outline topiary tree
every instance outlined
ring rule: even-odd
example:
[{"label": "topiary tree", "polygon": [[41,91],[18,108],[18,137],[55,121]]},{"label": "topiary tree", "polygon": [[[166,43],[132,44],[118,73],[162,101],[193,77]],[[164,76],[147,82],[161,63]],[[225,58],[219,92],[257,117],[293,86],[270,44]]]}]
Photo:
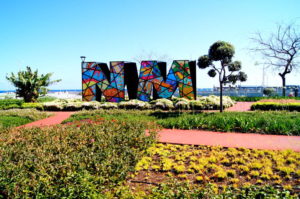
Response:
[{"label": "topiary tree", "polygon": [[[198,58],[198,65],[199,69],[212,68],[208,72],[209,77],[214,77],[218,74],[220,89],[220,112],[223,112],[223,86],[226,84],[234,84],[238,81],[247,81],[247,75],[243,72],[241,72],[241,62],[237,61],[231,62],[235,52],[234,46],[229,43],[222,41],[216,41],[209,49],[208,55],[204,55]],[[221,62],[219,67],[213,62]]]},{"label": "topiary tree", "polygon": [[52,73],[48,73],[44,75],[39,75],[37,70],[33,72],[29,66],[27,66],[25,71],[19,71],[16,76],[13,72],[11,75],[6,77],[6,79],[12,83],[17,89],[16,90],[17,97],[23,97],[25,102],[36,102],[37,98],[42,94],[45,94],[47,91],[46,87],[54,83],[61,81],[62,80],[58,80],[50,81],[50,77],[52,76]]}]

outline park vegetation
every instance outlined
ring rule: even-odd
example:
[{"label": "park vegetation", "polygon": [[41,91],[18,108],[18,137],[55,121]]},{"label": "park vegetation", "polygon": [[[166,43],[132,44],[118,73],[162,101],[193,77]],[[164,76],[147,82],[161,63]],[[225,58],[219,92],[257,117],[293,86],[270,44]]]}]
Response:
[{"label": "park vegetation", "polygon": [[[234,46],[227,42],[221,41],[216,41],[209,49],[208,55],[202,55],[198,60],[198,67],[201,69],[210,68],[207,74],[211,77],[215,77],[217,74],[220,87],[220,112],[223,112],[223,86],[226,84],[234,84],[239,81],[243,82],[247,80],[247,75],[243,72],[240,71],[242,66],[240,61],[232,61],[233,55],[234,57],[235,51]],[[220,62],[219,66],[213,62]]]},{"label": "park vegetation", "polygon": [[126,178],[128,172],[133,172],[136,164],[142,157],[147,148],[154,143],[155,132],[150,130],[148,136],[145,135],[145,129],[150,126],[145,126],[139,123],[128,122],[124,123],[116,120],[104,121],[100,118],[96,121],[83,122],[46,128],[34,128],[5,131],[0,131],[0,198],[103,198],[103,192],[111,189],[116,186]]},{"label": "park vegetation", "polygon": [[300,40],[300,36],[299,27],[293,24],[285,25],[279,24],[276,31],[271,34],[268,38],[264,38],[261,33],[257,33],[252,39],[256,45],[252,50],[262,55],[263,60],[264,60],[261,64],[265,66],[269,67],[276,71],[279,71],[278,75],[282,78],[282,96],[286,96],[286,75],[291,73],[299,68],[299,62]]},{"label": "park vegetation", "polygon": [[251,110],[255,110],[272,111],[280,111],[284,110],[291,111],[296,111],[300,112],[300,101],[298,102],[289,103],[275,102],[259,102],[252,104],[251,109]]},{"label": "park vegetation", "polygon": [[38,111],[34,109],[20,110],[22,109],[13,109],[11,110],[0,110],[0,131],[7,128],[15,127],[38,120],[43,119],[50,116],[51,115],[50,113],[42,112]]},{"label": "park vegetation", "polygon": [[[161,190],[165,189],[157,184],[165,183],[170,185],[174,184],[174,179],[180,182],[184,182],[190,186],[190,193],[196,194],[200,187],[211,186],[214,193],[224,194],[229,188],[248,187],[248,193],[249,194],[252,185],[267,185],[278,188],[290,190],[292,192],[298,192],[298,188],[300,176],[300,153],[295,152],[288,150],[282,151],[260,150],[254,150],[242,148],[227,148],[221,147],[199,146],[164,144],[157,144],[147,149],[147,154],[136,164],[135,171],[129,178],[129,184],[133,190],[141,190],[146,191],[154,188]],[[243,197],[237,197],[239,192],[236,188],[234,198],[266,198],[262,197],[248,195],[244,192]],[[171,189],[167,192],[176,194],[176,189]],[[273,198],[286,198],[279,195],[273,195]],[[230,194],[234,195],[232,191],[227,193],[229,198]]]},{"label": "park vegetation", "polygon": [[107,120],[114,119],[126,122],[131,121],[140,123],[143,122],[152,121],[162,127],[160,128],[189,129],[196,129],[229,132],[255,133],[264,134],[296,135],[300,135],[300,113],[296,112],[226,112],[222,113],[214,112],[205,113],[173,111],[175,112],[156,111],[146,110],[142,111],[130,110],[97,110],[93,111],[84,111],[73,115],[68,119],[65,122],[79,121],[88,119],[95,120],[99,117],[107,118]]},{"label": "park vegetation", "polygon": [[11,73],[11,75],[6,77],[6,79],[12,83],[16,88],[16,91],[17,97],[21,97],[23,98],[25,102],[36,102],[39,97],[46,94],[48,90],[47,91],[47,87],[53,84],[58,82],[62,80],[55,80],[51,81],[50,78],[52,75],[52,73],[49,73],[40,75],[38,74],[38,70],[34,71],[28,66],[27,66],[25,71],[19,71],[17,74]]}]

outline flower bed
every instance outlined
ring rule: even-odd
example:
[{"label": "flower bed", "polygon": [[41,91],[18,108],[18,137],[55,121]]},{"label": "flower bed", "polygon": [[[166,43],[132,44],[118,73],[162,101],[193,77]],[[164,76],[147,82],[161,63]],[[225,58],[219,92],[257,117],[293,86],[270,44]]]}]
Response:
[{"label": "flower bed", "polygon": [[[160,99],[154,100],[150,102],[147,102],[136,100],[123,101],[119,103],[105,102],[95,102],[97,101],[89,102],[83,102],[79,100],[56,100],[51,102],[47,102],[42,104],[44,110],[54,111],[65,110],[78,110],[89,109],[87,110],[95,109],[93,110],[100,109],[112,109],[116,108],[123,109],[134,109],[141,110],[150,109],[173,110],[216,110],[220,108],[219,101],[219,97],[215,96],[210,96],[206,97],[199,97],[198,100],[189,100],[182,98],[172,98],[172,100],[166,99]],[[224,108],[230,107],[234,105],[234,101],[232,101],[230,97],[224,96],[223,103]]]},{"label": "flower bed", "polygon": [[[135,171],[128,180],[130,186],[137,190],[151,190],[153,185],[171,182],[174,178],[181,182],[185,182],[200,186],[204,186],[211,184],[222,189],[217,189],[218,192],[229,186],[237,188],[242,187],[248,187],[254,185],[270,185],[274,187],[287,189],[295,193],[299,193],[300,173],[300,153],[288,150],[282,151],[260,150],[253,150],[241,148],[228,148],[218,147],[196,146],[165,144],[156,144],[147,150],[148,155],[144,157],[136,164]],[[148,182],[141,184],[136,182]]]}]

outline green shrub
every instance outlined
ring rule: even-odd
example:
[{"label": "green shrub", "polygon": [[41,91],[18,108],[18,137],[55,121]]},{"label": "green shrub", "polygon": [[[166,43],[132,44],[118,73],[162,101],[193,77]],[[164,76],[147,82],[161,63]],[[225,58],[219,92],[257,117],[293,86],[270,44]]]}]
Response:
[{"label": "green shrub", "polygon": [[[198,99],[189,101],[189,105],[190,109],[199,110],[216,110],[220,109],[220,98],[221,97],[212,95],[210,96],[198,97]],[[223,96],[223,108],[227,108],[230,107],[234,105],[234,101],[229,97],[227,96]]]},{"label": "green shrub", "polygon": [[0,111],[1,109],[4,110],[14,108],[20,108],[23,102],[24,102],[23,100],[15,99],[1,99],[0,102]]},{"label": "green shrub", "polygon": [[54,97],[44,96],[45,97],[40,97],[36,100],[41,103],[47,102],[50,102],[55,100],[58,99]]},{"label": "green shrub", "polygon": [[98,109],[100,104],[102,104],[100,102],[96,101],[93,101],[89,102],[83,102],[82,105],[82,109],[89,110]]},{"label": "green shrub", "polygon": [[152,136],[145,136],[145,126],[136,122],[120,122],[113,120],[102,122],[101,118],[95,122],[89,121],[82,123],[45,128],[22,129],[15,133],[5,132],[0,132],[0,143],[1,159],[6,161],[0,161],[0,197],[7,198],[102,198],[103,192],[111,189],[116,186],[126,178],[128,172],[133,171],[136,163],[142,156],[147,148],[153,144],[155,134],[150,132]]},{"label": "green shrub", "polygon": [[[168,99],[160,99],[154,100],[150,102],[146,102],[138,100],[123,101],[119,103],[107,102],[99,102],[95,101],[87,102],[83,102],[79,100],[65,100],[59,99],[49,102],[43,103],[43,109],[50,111],[72,111],[86,109],[86,110],[107,109],[114,109],[118,108],[123,109],[135,109],[140,110],[151,109],[174,110],[172,109],[191,110],[189,109],[196,110],[210,110],[219,109],[219,97],[215,96],[211,96],[207,97],[201,97],[197,100],[190,100],[183,98],[172,98],[172,101]],[[232,106],[235,103],[229,98],[231,97],[224,96],[224,108]]]},{"label": "green shrub", "polygon": [[195,110],[203,110],[207,108],[206,104],[204,103],[206,102],[195,100],[191,100],[189,103],[190,109]]},{"label": "green shrub", "polygon": [[173,101],[174,105],[175,104],[180,101],[189,102],[189,100],[185,98],[182,98],[174,97],[170,100]]},{"label": "green shrub", "polygon": [[269,97],[275,95],[276,93],[274,88],[264,88],[263,90],[263,94]]},{"label": "green shrub", "polygon": [[43,109],[47,111],[62,111],[64,109],[64,105],[63,103],[52,101],[54,102],[49,102],[43,103]]},{"label": "green shrub", "polygon": [[156,99],[158,100],[154,100],[149,103],[151,104],[153,109],[171,110],[174,109],[174,106],[172,101],[168,99]]},{"label": "green shrub", "polygon": [[109,110],[113,109],[117,109],[118,107],[118,103],[110,102],[104,102],[98,105],[98,109],[111,109]]},{"label": "green shrub", "polygon": [[185,110],[189,110],[190,108],[190,106],[189,101],[185,101],[181,100],[183,101],[178,101],[176,102],[174,108],[175,106],[175,109]]},{"label": "green shrub", "polygon": [[300,111],[300,103],[286,103],[268,102],[259,102],[252,104],[251,109],[252,110],[262,110],[266,111],[273,110],[281,110],[296,111]]},{"label": "green shrub", "polygon": [[139,109],[137,110],[149,109],[151,107],[149,103],[147,102],[142,101],[138,100],[130,100],[128,101],[123,101],[118,104],[118,107],[122,109]]},{"label": "green shrub", "polygon": [[26,109],[30,108],[33,109],[43,110],[43,105],[40,103],[23,103],[21,106],[21,108]]},{"label": "green shrub", "polygon": [[65,103],[63,109],[65,111],[77,111],[82,109],[82,102],[68,102],[70,103]]}]

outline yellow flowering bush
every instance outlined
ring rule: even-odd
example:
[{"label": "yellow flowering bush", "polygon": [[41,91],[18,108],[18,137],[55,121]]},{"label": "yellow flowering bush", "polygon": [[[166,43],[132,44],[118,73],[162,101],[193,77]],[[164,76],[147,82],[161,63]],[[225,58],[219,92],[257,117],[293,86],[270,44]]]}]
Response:
[{"label": "yellow flowering bush", "polygon": [[[156,178],[163,179],[164,182],[169,179],[176,178],[181,181],[187,180],[199,184],[216,183],[223,186],[246,187],[252,184],[284,185],[290,185],[292,189],[298,185],[300,181],[300,153],[289,150],[278,151],[237,148],[233,148],[202,146],[176,145],[172,144],[156,144],[149,148],[146,158],[141,159],[137,166],[139,172],[145,173],[149,173],[147,181],[156,181]],[[160,169],[152,169],[160,164]],[[137,177],[142,178],[142,174]]]}]

